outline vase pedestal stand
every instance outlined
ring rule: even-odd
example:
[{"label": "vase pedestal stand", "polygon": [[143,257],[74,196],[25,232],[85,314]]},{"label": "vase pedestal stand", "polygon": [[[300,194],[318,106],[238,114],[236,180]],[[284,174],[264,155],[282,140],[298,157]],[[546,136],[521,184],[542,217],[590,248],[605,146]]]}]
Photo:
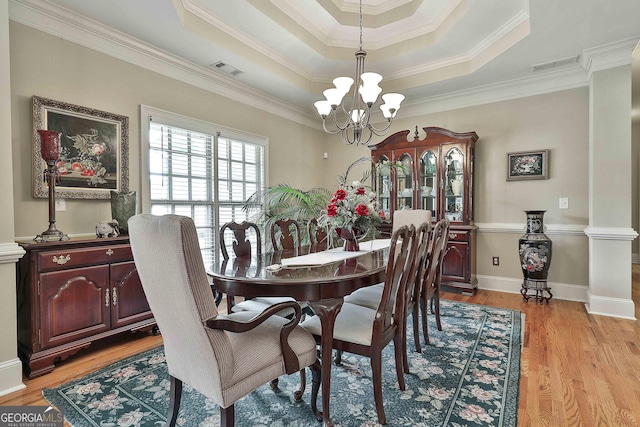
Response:
[{"label": "vase pedestal stand", "polygon": [[[540,281],[525,279],[522,284],[520,292],[522,295],[525,301],[527,301],[531,298],[535,298],[536,302],[542,303],[545,300],[548,304],[553,295],[551,289],[548,285],[546,280]],[[545,297],[545,293],[549,295]]]}]

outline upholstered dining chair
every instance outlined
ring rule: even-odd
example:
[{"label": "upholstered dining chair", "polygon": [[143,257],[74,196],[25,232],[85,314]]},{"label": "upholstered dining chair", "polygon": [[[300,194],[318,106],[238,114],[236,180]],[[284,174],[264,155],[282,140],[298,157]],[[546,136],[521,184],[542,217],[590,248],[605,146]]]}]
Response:
[{"label": "upholstered dining chair", "polygon": [[429,304],[432,312],[436,317],[436,326],[440,332],[442,328],[440,317],[440,289],[443,265],[448,243],[450,223],[447,219],[442,219],[433,227],[432,238],[432,246],[426,268],[423,272],[422,290],[420,297],[420,309],[422,316],[423,335],[426,344],[429,345],[427,313]]},{"label": "upholstered dining chair", "polygon": [[[386,419],[382,396],[382,351],[393,339],[394,345],[397,376],[400,390],[405,390],[403,371],[401,334],[405,285],[410,276],[407,272],[413,261],[417,247],[414,226],[402,226],[392,234],[382,296],[378,308],[374,309],[345,302],[335,320],[333,336],[333,347],[339,351],[352,353],[370,358],[373,377],[374,397],[379,424],[386,424]],[[301,325],[311,332],[319,343],[321,339],[321,325],[317,315],[303,321]]]},{"label": "upholstered dining chair", "polygon": [[[228,241],[225,235],[227,229],[233,231],[232,247],[236,256],[236,260],[251,258],[251,243],[247,238],[247,231],[251,230],[257,243],[256,258],[259,262],[261,254],[261,235],[259,225],[247,221],[240,223],[231,222],[223,225],[220,230],[221,249],[224,259],[229,259],[228,251],[226,247]],[[228,313],[245,311],[260,312],[267,310],[271,306],[286,302],[294,303],[307,313],[309,305],[305,302],[301,303],[290,297],[257,297],[245,300],[237,304],[228,296],[227,301]],[[276,233],[274,228],[278,227],[290,234],[289,227],[293,225],[297,231],[298,240],[290,239],[281,239],[280,243],[285,245],[289,248],[297,247],[300,241],[299,227],[296,223],[285,220],[276,222],[277,226],[271,228],[271,238],[274,245],[274,250],[284,249],[278,246],[278,242],[275,237]],[[295,400],[299,401],[306,387],[306,371],[300,370],[300,388],[294,394]],[[291,318],[297,313],[292,308],[287,307],[277,313],[280,317]],[[272,389],[276,389],[278,385],[277,377],[270,384]]]},{"label": "upholstered dining chair", "polygon": [[[298,325],[301,313],[296,303],[284,303],[273,306],[261,313],[245,312],[222,315],[218,313],[209,285],[200,250],[196,228],[191,218],[174,215],[156,216],[141,213],[128,221],[130,242],[134,260],[148,302],[163,337],[165,355],[170,377],[170,400],[167,426],[175,426],[179,411],[183,384],[187,384],[219,405],[222,426],[234,426],[234,403],[255,389],[282,375],[294,373],[308,366],[313,367],[314,387],[312,394],[314,404],[320,377],[316,353],[316,342],[310,333]],[[290,320],[274,315],[285,307],[293,309],[297,314]]]}]

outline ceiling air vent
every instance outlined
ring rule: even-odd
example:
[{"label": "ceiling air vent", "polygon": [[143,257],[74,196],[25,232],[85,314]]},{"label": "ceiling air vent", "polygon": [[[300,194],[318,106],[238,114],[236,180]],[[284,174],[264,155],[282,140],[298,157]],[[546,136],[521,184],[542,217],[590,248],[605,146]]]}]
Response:
[{"label": "ceiling air vent", "polygon": [[538,64],[532,66],[532,71],[534,72],[552,69],[552,68],[556,68],[565,66],[577,63],[579,59],[579,55],[574,56],[561,59],[544,63]]},{"label": "ceiling air vent", "polygon": [[244,72],[232,66],[221,61],[219,61],[211,65],[211,67],[226,74],[233,76],[236,76],[243,73]]}]

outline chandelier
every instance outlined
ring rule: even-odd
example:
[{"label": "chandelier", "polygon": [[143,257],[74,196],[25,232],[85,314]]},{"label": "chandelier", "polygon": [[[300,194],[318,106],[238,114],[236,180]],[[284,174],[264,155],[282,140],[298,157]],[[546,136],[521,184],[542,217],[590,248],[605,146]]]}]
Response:
[{"label": "chandelier", "polygon": [[[341,133],[344,144],[368,145],[374,134],[378,136],[386,134],[405,96],[397,93],[382,94],[383,103],[380,107],[383,115],[387,120],[386,126],[380,130],[374,127],[371,120],[372,108],[382,90],[378,84],[383,78],[378,73],[365,72],[364,62],[367,53],[363,50],[362,33],[362,0],[360,0],[360,31],[359,50],[355,51],[356,63],[355,84],[353,88],[350,109],[346,109],[342,102],[354,83],[354,79],[347,77],[339,77],[333,80],[334,88],[327,89],[323,93],[326,99],[313,103],[321,117],[325,132],[332,134]],[[327,129],[326,120],[332,113],[335,130]],[[340,107],[345,117],[339,121],[337,108]],[[364,129],[369,129],[367,140],[362,139]]]}]

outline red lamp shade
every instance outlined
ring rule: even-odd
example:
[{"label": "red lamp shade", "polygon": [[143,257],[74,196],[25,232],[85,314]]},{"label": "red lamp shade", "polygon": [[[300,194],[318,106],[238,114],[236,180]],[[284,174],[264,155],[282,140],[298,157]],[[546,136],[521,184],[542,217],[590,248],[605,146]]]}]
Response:
[{"label": "red lamp shade", "polygon": [[61,132],[46,130],[38,130],[37,132],[39,133],[41,142],[41,154],[42,158],[46,161],[54,161],[59,159],[60,153],[60,141],[62,133]]}]

